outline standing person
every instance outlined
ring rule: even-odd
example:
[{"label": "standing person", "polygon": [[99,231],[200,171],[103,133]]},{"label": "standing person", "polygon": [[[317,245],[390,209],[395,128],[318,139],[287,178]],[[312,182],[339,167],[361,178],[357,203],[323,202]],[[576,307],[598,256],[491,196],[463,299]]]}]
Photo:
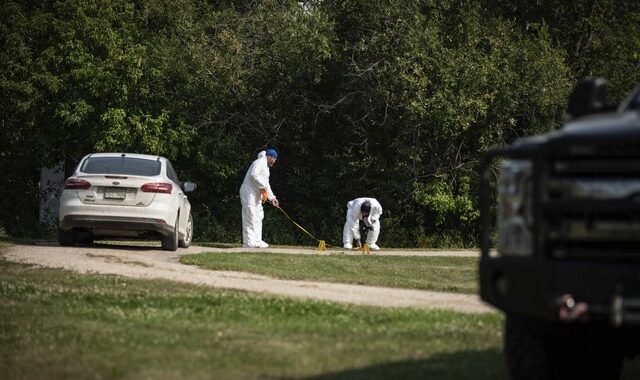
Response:
[{"label": "standing person", "polygon": [[262,204],[268,200],[277,207],[279,203],[270,186],[269,182],[270,172],[269,167],[274,165],[278,157],[277,151],[273,149],[268,149],[259,153],[257,159],[252,163],[247,172],[240,190],[240,195],[242,207],[242,221],[243,247],[260,248],[267,248],[269,245],[262,240],[262,222],[264,218],[264,212]]},{"label": "standing person", "polygon": [[356,248],[362,248],[359,226],[360,221],[363,221],[366,227],[370,230],[367,236],[366,242],[371,250],[380,250],[379,246],[376,244],[380,231],[380,224],[379,219],[383,212],[382,207],[378,201],[374,198],[357,198],[347,203],[347,209],[346,220],[343,231],[343,240],[344,248],[353,249],[353,240],[356,239]]}]

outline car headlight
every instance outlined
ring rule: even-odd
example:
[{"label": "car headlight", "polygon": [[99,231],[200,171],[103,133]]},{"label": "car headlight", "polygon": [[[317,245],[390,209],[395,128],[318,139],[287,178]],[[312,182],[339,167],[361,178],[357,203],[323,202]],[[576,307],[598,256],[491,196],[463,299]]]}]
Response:
[{"label": "car headlight", "polygon": [[498,254],[512,256],[529,256],[533,254],[532,233],[532,191],[531,178],[533,165],[531,161],[525,160],[505,160],[501,163],[498,187]]}]

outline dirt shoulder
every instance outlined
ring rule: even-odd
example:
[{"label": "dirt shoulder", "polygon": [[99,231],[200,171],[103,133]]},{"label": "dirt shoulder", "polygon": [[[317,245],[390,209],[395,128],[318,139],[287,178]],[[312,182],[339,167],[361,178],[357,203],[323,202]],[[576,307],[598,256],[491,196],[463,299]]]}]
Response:
[{"label": "dirt shoulder", "polygon": [[[428,309],[448,309],[469,313],[486,313],[496,310],[483,302],[475,295],[445,293],[419,290],[378,287],[311,281],[284,280],[242,272],[212,271],[180,263],[178,258],[182,255],[206,252],[245,252],[255,250],[242,248],[214,248],[193,246],[187,249],[180,249],[176,252],[163,251],[156,247],[98,244],[82,247],[64,247],[50,245],[12,245],[1,249],[2,256],[9,261],[53,268],[60,268],[81,273],[111,274],[144,279],[161,279],[227,289],[232,289],[310,299],[385,307],[410,307]],[[374,255],[449,256],[479,256],[475,251],[413,251],[391,250],[383,252],[375,252]],[[319,251],[309,248],[272,247],[255,251],[296,254],[363,254],[339,250]]]}]

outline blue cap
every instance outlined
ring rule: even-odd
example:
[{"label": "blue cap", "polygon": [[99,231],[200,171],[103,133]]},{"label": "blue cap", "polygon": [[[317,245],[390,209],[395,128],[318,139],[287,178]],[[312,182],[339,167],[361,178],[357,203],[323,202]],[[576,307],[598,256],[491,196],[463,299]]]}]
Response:
[{"label": "blue cap", "polygon": [[278,158],[278,154],[276,150],[274,149],[266,149],[266,156],[270,156],[277,159]]}]

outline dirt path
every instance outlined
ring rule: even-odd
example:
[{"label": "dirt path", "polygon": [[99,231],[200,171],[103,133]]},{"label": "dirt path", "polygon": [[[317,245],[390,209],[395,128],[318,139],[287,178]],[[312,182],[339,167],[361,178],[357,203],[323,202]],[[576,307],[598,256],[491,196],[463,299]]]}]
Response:
[{"label": "dirt path", "polygon": [[[179,255],[213,251],[236,252],[260,251],[288,253],[293,254],[345,254],[343,250],[321,252],[308,248],[288,248],[279,247],[257,250],[238,248],[211,248],[194,246],[174,252],[163,251],[156,247],[96,244],[91,246],[81,247],[62,247],[55,245],[13,245],[2,250],[2,256],[10,261],[47,267],[66,269],[82,273],[112,274],[145,279],[162,279],[228,289],[234,289],[311,299],[386,307],[412,307],[428,309],[451,309],[457,311],[471,313],[483,313],[495,311],[494,309],[480,301],[478,296],[427,291],[308,281],[284,280],[242,272],[212,271],[179,263]],[[376,252],[375,255],[448,256],[478,256],[476,251],[409,251],[393,250],[384,252]]]}]

